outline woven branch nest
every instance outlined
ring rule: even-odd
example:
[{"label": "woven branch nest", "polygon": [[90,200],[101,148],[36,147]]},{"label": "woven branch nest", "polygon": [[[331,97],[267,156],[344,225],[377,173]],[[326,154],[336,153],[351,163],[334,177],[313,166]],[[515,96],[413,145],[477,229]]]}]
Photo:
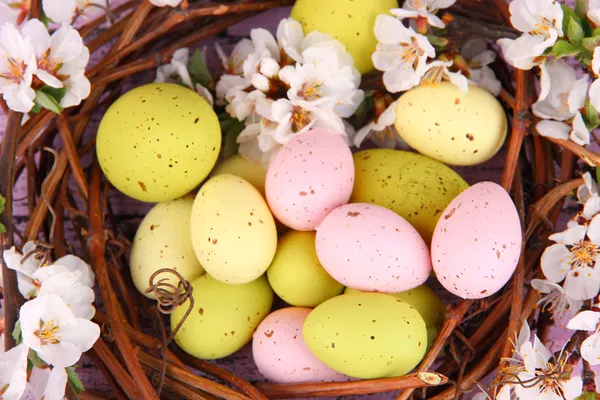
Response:
[{"label": "woven branch nest", "polygon": [[[501,357],[509,356],[513,348],[510,341],[524,321],[533,318],[539,293],[526,287],[524,282],[539,273],[539,259],[567,194],[583,183],[578,171],[577,156],[591,165],[600,165],[600,156],[572,142],[528,135],[531,122],[530,108],[534,91],[532,72],[518,70],[513,73],[499,60],[494,66],[503,83],[501,98],[511,122],[511,131],[501,185],[511,193],[524,222],[524,250],[513,278],[503,291],[482,301],[463,300],[448,309],[439,336],[416,372],[402,377],[339,383],[291,384],[253,384],[213,364],[187,356],[172,343],[166,348],[168,333],[156,303],[140,296],[131,283],[123,251],[128,244],[113,221],[107,194],[109,187],[95,158],[90,168],[82,168],[81,158],[94,153],[94,140],[81,141],[91,116],[98,107],[109,104],[122,93],[124,84],[135,75],[169,61],[176,49],[190,46],[264,10],[291,5],[292,0],[271,0],[214,1],[209,5],[186,4],[181,9],[157,8],[142,0],[130,0],[110,11],[112,23],[105,27],[105,16],[92,21],[80,30],[91,52],[109,48],[107,54],[86,73],[92,83],[92,94],[79,107],[65,111],[60,117],[44,109],[21,126],[22,114],[7,111],[8,121],[0,152],[0,191],[7,199],[6,212],[1,216],[8,233],[2,235],[2,248],[42,238],[55,243],[52,256],[57,258],[65,254],[65,224],[71,224],[80,235],[79,255],[93,266],[105,312],[98,312],[94,320],[103,327],[103,334],[88,354],[112,388],[114,398],[158,399],[158,388],[163,380],[161,397],[196,399],[252,399],[330,396],[379,393],[402,390],[399,399],[420,398],[443,400],[457,398],[498,366]],[[480,35],[492,40],[511,35],[508,7],[504,0],[460,0],[448,11],[453,17],[448,30],[455,39]],[[12,332],[23,300],[18,292],[15,272],[3,265],[6,332]],[[13,185],[22,175],[26,176],[30,219],[23,233],[15,230],[12,213]],[[54,143],[59,136],[61,145],[54,166],[52,157],[42,149]],[[380,75],[372,74],[363,78],[363,87],[380,84]],[[537,327],[539,336],[547,335],[548,320],[540,317]],[[52,204],[55,215],[53,237],[50,231],[52,217],[47,204]],[[194,374],[188,367],[203,371],[213,378],[207,379]],[[38,16],[39,2],[33,1],[32,17]],[[140,315],[154,322],[149,326],[142,326]],[[554,163],[561,167],[558,180],[554,179]],[[6,347],[13,347],[12,338],[7,334]],[[68,398],[78,398],[73,390],[67,390]],[[84,392],[80,398],[97,398]],[[36,165],[35,156],[40,155],[41,162]],[[446,356],[438,357],[444,347]]]}]

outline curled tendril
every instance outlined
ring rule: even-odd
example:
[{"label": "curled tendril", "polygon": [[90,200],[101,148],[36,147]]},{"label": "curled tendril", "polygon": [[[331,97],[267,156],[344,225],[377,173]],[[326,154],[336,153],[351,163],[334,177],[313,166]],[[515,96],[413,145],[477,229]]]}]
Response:
[{"label": "curled tendril", "polygon": [[[183,324],[190,314],[194,306],[193,291],[191,284],[176,271],[169,268],[162,268],[153,273],[149,279],[149,287],[145,290],[145,294],[153,294],[157,301],[157,309],[163,314],[171,314],[179,307],[189,300],[189,305],[187,310],[177,325],[172,331],[170,335],[165,339],[160,352],[162,360],[162,367],[160,373],[160,378],[158,388],[159,395],[163,388],[167,365],[166,352],[168,347]],[[173,274],[178,281],[177,285],[170,284],[168,277],[164,277],[156,282],[155,281],[159,274]]]}]

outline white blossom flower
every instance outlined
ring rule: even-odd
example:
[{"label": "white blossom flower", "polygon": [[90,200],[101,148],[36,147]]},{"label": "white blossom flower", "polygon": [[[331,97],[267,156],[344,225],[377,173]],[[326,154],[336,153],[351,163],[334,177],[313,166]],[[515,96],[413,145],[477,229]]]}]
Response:
[{"label": "white blossom flower", "polygon": [[[600,335],[598,327],[598,323],[600,322],[600,312],[592,310],[587,310],[579,313],[568,323],[567,328],[574,330],[592,331],[594,333],[585,339],[582,343],[580,348],[582,357],[592,365],[596,365],[600,364]],[[598,305],[596,305],[597,310]]]},{"label": "white blossom flower", "polygon": [[226,56],[221,46],[217,42],[215,46],[217,53],[221,60],[224,72],[227,74],[236,75],[241,75],[243,71],[243,64],[249,55],[255,51],[254,45],[250,39],[244,38],[237,43],[229,56]]},{"label": "white blossom flower", "polygon": [[590,86],[588,95],[589,95],[590,102],[595,109],[600,111],[600,46],[597,46],[594,50],[592,59],[591,68],[596,78]]},{"label": "white blossom flower", "polygon": [[573,376],[565,370],[565,361],[568,355],[562,351],[556,358],[542,343],[535,334],[533,341],[529,340],[530,331],[528,326],[524,326],[515,345],[515,352],[512,358],[506,359],[510,364],[501,366],[496,379],[497,385],[500,389],[495,398],[501,400],[510,400],[513,391],[517,399],[526,400],[555,400],[574,399],[582,393],[583,383],[580,376]]},{"label": "white blossom flower", "polygon": [[[70,309],[75,317],[91,320],[95,314],[95,309],[92,304],[95,297],[94,291],[90,287],[83,284],[75,272],[62,272],[44,280],[41,285],[38,293],[38,297],[53,294],[59,296]],[[48,267],[41,269],[42,271]]]},{"label": "white blossom flower", "polygon": [[544,51],[555,44],[558,38],[563,36],[562,26],[563,12],[560,4],[552,0],[514,0],[509,5],[512,26],[523,33],[517,40],[509,39],[501,39],[497,42],[501,47],[506,61],[515,67],[524,70],[528,70],[542,62]]},{"label": "white blossom flower", "polygon": [[4,400],[20,400],[25,391],[27,382],[27,359],[29,348],[23,344],[21,344],[0,355],[0,398]]},{"label": "white blossom flower", "polygon": [[427,58],[435,58],[435,50],[426,37],[417,33],[411,28],[407,28],[397,19],[387,15],[378,15],[375,24],[375,35],[378,41],[376,49],[372,56],[372,59],[376,69],[384,72],[383,81],[387,90],[394,93],[407,90],[418,85],[425,71]]},{"label": "white blossom flower", "polygon": [[265,94],[259,90],[254,90],[249,93],[240,89],[235,91],[230,91],[226,97],[229,103],[226,107],[226,111],[233,117],[236,118],[240,121],[244,121],[254,112],[257,99],[265,97]]},{"label": "white blossom flower", "polygon": [[547,120],[539,121],[536,125],[536,129],[540,135],[553,138],[565,140],[570,140],[582,146],[590,144],[590,133],[586,125],[580,112],[576,112],[576,113],[571,126],[563,122]]},{"label": "white blossom flower", "polygon": [[3,252],[3,257],[7,267],[16,271],[17,273],[18,287],[21,294],[27,299],[34,298],[37,294],[41,283],[33,277],[35,272],[39,269],[42,264],[42,260],[37,259],[34,253],[36,247],[33,242],[27,242],[23,247],[23,254],[19,253],[14,246],[10,249]]},{"label": "white blossom flower", "polygon": [[389,148],[393,149],[398,148],[405,149],[409,148],[405,141],[400,137],[395,127],[397,101],[395,101],[390,104],[385,109],[377,118],[360,129],[359,129],[354,137],[353,142],[356,147],[360,147],[364,140],[368,138],[381,148]]},{"label": "white blossom flower", "polygon": [[90,288],[94,286],[95,275],[88,264],[80,258],[72,255],[67,255],[56,260],[54,264],[43,267],[33,273],[33,278],[42,283],[51,278],[57,275],[65,273],[70,273],[74,274],[78,282]]},{"label": "white blossom flower", "polygon": [[42,4],[43,10],[47,17],[56,23],[64,23],[69,24],[79,15],[84,15],[89,18],[94,16],[100,13],[104,13],[108,5],[107,0],[42,0]]},{"label": "white blossom flower", "polygon": [[453,72],[449,71],[448,67],[452,66],[453,62],[451,61],[445,61],[437,60],[429,63],[426,67],[423,76],[421,80],[421,84],[432,84],[434,85],[444,80],[449,81],[456,86],[463,92],[468,92],[468,79],[459,72]]},{"label": "white blossom flower", "polygon": [[453,5],[457,0],[406,0],[402,8],[391,9],[390,13],[402,19],[407,18],[425,18],[430,25],[441,29],[445,27],[444,22],[438,17],[435,14],[438,10],[447,8]]},{"label": "white blossom flower", "polygon": [[589,0],[587,1],[588,5],[587,18],[593,23],[594,27],[596,27],[600,26],[600,1],[598,0]]},{"label": "white blossom flower", "polygon": [[82,353],[90,349],[99,337],[101,328],[87,319],[75,317],[72,311],[59,296],[49,294],[26,302],[21,308],[20,315],[23,343],[30,348],[36,351],[39,357],[47,363],[55,367],[64,368],[74,365],[80,358]]},{"label": "white blossom flower", "polygon": [[37,64],[33,44],[30,38],[23,37],[14,25],[9,23],[5,23],[0,26],[0,91],[9,108],[15,111],[26,113],[30,111],[34,105],[35,92],[31,87],[33,79],[33,75],[37,69]]},{"label": "white blossom flower", "polygon": [[302,62],[303,58],[302,53],[305,46],[304,42],[305,38],[302,26],[299,22],[291,18],[282,19],[279,24],[276,33],[276,37],[279,45],[286,55],[296,62]]},{"label": "white blossom flower", "polygon": [[90,57],[89,50],[84,44],[79,32],[71,26],[64,24],[50,36],[47,29],[41,21],[35,19],[27,22],[22,29],[23,35],[32,41],[37,58],[37,68],[34,74],[41,82],[54,88],[66,88],[66,93],[60,102],[61,106],[66,108],[78,105],[89,95],[91,88],[90,83],[84,73]]},{"label": "white blossom flower", "polygon": [[163,7],[167,6],[171,7],[175,7],[179,6],[182,2],[184,0],[149,0],[152,4],[158,7]]},{"label": "white blossom flower", "polygon": [[501,82],[497,79],[493,70],[487,66],[495,61],[497,56],[495,52],[488,49],[488,43],[485,39],[477,37],[469,40],[462,46],[460,54],[467,61],[468,65],[469,81],[478,86],[488,91],[495,96],[498,96],[501,90]]},{"label": "white blossom flower", "polygon": [[9,23],[17,26],[21,24],[26,18],[29,12],[30,6],[30,0],[0,0],[0,25],[4,23]]},{"label": "white blossom flower", "polygon": [[564,280],[563,287],[568,297],[578,301],[590,299],[597,295],[600,288],[600,272],[596,270],[596,260],[600,259],[600,216],[595,216],[588,225],[570,224],[567,230],[552,235],[548,238],[556,243],[545,250],[541,259],[541,267],[546,279],[552,282],[559,283]]},{"label": "white blossom flower", "polygon": [[559,322],[561,326],[567,316],[573,316],[578,312],[583,304],[583,301],[579,300],[575,300],[568,296],[564,289],[558,284],[549,280],[533,279],[530,284],[534,289],[539,291],[542,295],[538,303],[545,312],[551,313],[554,320]]},{"label": "white blossom flower", "polygon": [[157,69],[157,75],[155,82],[181,83],[201,96],[213,107],[214,101],[213,96],[209,90],[201,84],[197,83],[194,85],[189,72],[188,67],[190,57],[188,48],[182,48],[175,51],[169,64],[160,65]]},{"label": "white blossom flower", "polygon": [[586,172],[582,177],[585,183],[578,188],[577,193],[578,202],[581,204],[585,204],[591,197],[595,197],[599,196],[599,188],[597,183],[589,172]]},{"label": "white blossom flower", "polygon": [[577,80],[574,68],[567,63],[564,59],[559,59],[552,62],[545,62],[540,65],[541,75],[541,89],[539,98],[532,108],[534,114],[541,118],[562,121],[574,118],[579,109],[583,107],[586,99],[588,87],[588,76],[587,74]]}]

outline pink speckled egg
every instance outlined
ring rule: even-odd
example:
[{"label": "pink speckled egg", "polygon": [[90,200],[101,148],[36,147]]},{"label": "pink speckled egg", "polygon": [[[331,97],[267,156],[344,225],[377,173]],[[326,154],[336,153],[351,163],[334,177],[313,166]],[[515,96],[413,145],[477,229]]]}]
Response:
[{"label": "pink speckled egg", "polygon": [[252,347],[254,360],[259,370],[268,380],[279,383],[322,382],[344,381],[350,378],[328,367],[313,355],[304,341],[302,333],[303,324],[306,318],[312,310],[308,308],[290,307],[273,312],[264,319],[258,327],[254,334]]},{"label": "pink speckled egg", "polygon": [[348,287],[361,291],[391,293],[402,292],[416,287],[426,282],[431,270],[430,254],[426,244],[417,231],[407,221],[391,210],[373,204],[355,203],[338,207],[328,215],[317,229],[316,242],[316,251],[321,264],[333,278]]},{"label": "pink speckled egg", "polygon": [[296,136],[277,153],[269,167],[266,179],[266,198],[272,212],[278,220],[294,230],[307,231],[314,230],[330,211],[339,206],[347,203],[352,192],[354,180],[354,164],[351,152],[341,134],[330,130],[318,128]]},{"label": "pink speckled egg", "polygon": [[465,299],[477,299],[489,296],[500,290],[511,277],[518,263],[522,242],[522,232],[519,216],[514,204],[508,193],[498,184],[491,182],[482,182],[468,188],[456,197],[445,209],[434,230],[431,248],[431,254],[434,271],[441,284],[450,292]]}]

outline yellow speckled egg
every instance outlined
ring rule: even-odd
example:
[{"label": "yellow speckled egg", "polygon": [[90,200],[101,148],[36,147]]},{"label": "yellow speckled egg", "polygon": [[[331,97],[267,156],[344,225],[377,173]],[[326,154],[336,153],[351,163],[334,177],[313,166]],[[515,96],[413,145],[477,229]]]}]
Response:
[{"label": "yellow speckled egg", "polygon": [[175,84],[163,83],[154,83],[138,87],[124,94],[110,106],[103,117],[98,129],[96,146],[99,162],[106,177],[118,190],[133,198],[148,202],[158,202],[172,200],[188,193],[204,180],[215,165],[221,147],[221,133],[218,119],[212,108],[203,98],[193,91]]},{"label": "yellow speckled egg", "polygon": [[[433,290],[426,285],[422,285],[415,288],[399,293],[395,293],[391,295],[405,301],[417,310],[423,319],[427,327],[428,345],[429,350],[438,333],[442,323],[445,311],[445,305],[434,292]],[[347,287],[344,292],[345,294],[352,293],[358,293],[359,291]]]},{"label": "yellow speckled egg", "polygon": [[244,179],[253,185],[261,194],[264,198],[265,190],[266,170],[259,164],[252,162],[239,154],[235,154],[219,163],[214,169],[210,176],[216,176],[224,174],[230,174],[238,176]]},{"label": "yellow speckled egg", "polygon": [[277,233],[274,220],[266,202],[257,189],[240,177],[229,174],[223,174],[212,178],[204,184],[197,195],[193,205],[191,219],[191,237],[194,250],[200,262],[207,272],[216,279],[229,284],[241,284],[250,282],[258,278],[266,271],[274,257],[277,245]]},{"label": "yellow speckled egg", "polygon": [[314,307],[326,300],[340,294],[343,290],[344,286],[332,278],[321,265],[316,254],[315,243],[316,232],[312,231],[289,231],[279,239],[277,251],[272,263],[267,272],[269,283],[277,295],[290,305],[308,307]]},{"label": "yellow speckled egg", "polygon": [[[144,294],[149,285],[149,280],[153,273],[162,268],[170,268],[178,272],[184,279],[191,281],[205,273],[194,253],[190,235],[190,220],[194,198],[191,194],[182,198],[158,204],[153,207],[144,218],[139,226],[132,244],[130,256],[130,268],[133,282],[139,292],[150,298],[154,298],[154,294]],[[177,286],[177,281],[172,274],[158,274],[153,282],[157,282],[163,278],[168,278],[168,282]]]},{"label": "yellow speckled egg", "polygon": [[425,354],[427,345],[427,332],[425,322],[416,309],[408,303],[388,294],[376,293],[351,293],[335,297],[326,301],[313,310],[306,319],[303,328],[303,337],[310,350],[325,364],[334,370],[355,378],[370,379],[398,376],[408,373],[419,363]]},{"label": "yellow speckled egg", "polygon": [[[225,284],[216,280],[207,274],[192,281],[194,304],[192,311],[175,336],[175,341],[184,351],[193,356],[202,359],[217,359],[225,357],[239,350],[251,340],[253,332],[270,311],[273,300],[273,293],[265,277],[263,276],[249,283],[236,285]],[[188,309],[189,305],[189,300],[171,314],[171,330],[177,326]]]},{"label": "yellow speckled egg", "polygon": [[372,149],[358,152],[353,155],[355,166],[355,178],[353,192],[349,202],[356,203],[372,203],[392,210],[408,221],[421,235],[426,242],[430,243],[436,224],[443,211],[454,198],[468,187],[467,183],[455,172],[444,164],[427,157],[406,151],[385,149]]},{"label": "yellow speckled egg", "polygon": [[344,44],[354,60],[355,66],[361,74],[371,71],[374,67],[370,56],[375,50],[377,43],[373,30],[377,14],[387,14],[390,9],[398,7],[398,0],[392,0],[297,0],[291,12],[291,18],[298,20],[303,26],[305,34],[314,31],[326,32]]},{"label": "yellow speckled egg", "polygon": [[413,148],[423,154],[444,163],[452,165],[468,166],[483,163],[496,154],[504,143],[507,133],[507,121],[505,113],[499,101],[485,90],[470,84],[468,93],[464,93],[449,81],[434,85],[424,85],[413,88],[400,97],[397,104],[396,128],[401,137]]}]

